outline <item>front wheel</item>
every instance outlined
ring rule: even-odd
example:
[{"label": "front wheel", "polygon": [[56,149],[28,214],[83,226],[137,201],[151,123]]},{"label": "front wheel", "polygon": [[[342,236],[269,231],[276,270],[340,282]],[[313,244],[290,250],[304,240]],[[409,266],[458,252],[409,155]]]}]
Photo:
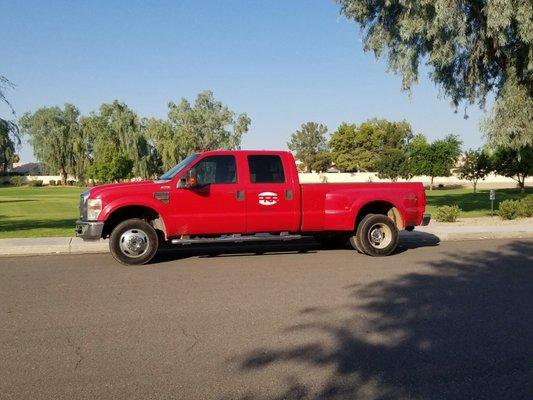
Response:
[{"label": "front wheel", "polygon": [[157,233],[153,227],[148,223],[140,219],[129,219],[122,222],[115,227],[111,233],[110,238],[109,245],[111,253],[118,262],[128,265],[139,265],[148,263],[153,257],[157,251],[159,242]]},{"label": "front wheel", "polygon": [[391,254],[395,251],[399,241],[399,232],[393,220],[385,215],[377,214],[371,214],[364,217],[357,227],[357,231],[353,241],[359,251],[371,256],[387,256]]}]

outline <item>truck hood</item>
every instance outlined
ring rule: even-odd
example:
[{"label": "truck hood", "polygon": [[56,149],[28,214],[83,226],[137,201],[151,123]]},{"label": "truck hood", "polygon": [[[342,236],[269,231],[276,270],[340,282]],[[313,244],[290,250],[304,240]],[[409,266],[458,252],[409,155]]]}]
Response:
[{"label": "truck hood", "polygon": [[145,181],[130,182],[111,184],[107,184],[96,186],[90,189],[90,198],[101,198],[107,194],[111,194],[115,195],[120,194],[129,194],[150,191],[156,189],[162,189],[162,187],[170,185],[169,181],[157,181],[149,180]]}]

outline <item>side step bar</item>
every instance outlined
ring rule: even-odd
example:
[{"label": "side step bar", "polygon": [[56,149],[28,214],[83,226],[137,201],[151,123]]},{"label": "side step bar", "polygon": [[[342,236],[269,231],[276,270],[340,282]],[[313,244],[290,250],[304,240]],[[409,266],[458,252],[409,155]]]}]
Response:
[{"label": "side step bar", "polygon": [[188,245],[195,244],[228,243],[254,242],[267,241],[284,241],[302,239],[301,235],[282,234],[278,235],[266,234],[244,235],[224,235],[219,237],[195,238],[184,238],[171,240],[172,244]]}]

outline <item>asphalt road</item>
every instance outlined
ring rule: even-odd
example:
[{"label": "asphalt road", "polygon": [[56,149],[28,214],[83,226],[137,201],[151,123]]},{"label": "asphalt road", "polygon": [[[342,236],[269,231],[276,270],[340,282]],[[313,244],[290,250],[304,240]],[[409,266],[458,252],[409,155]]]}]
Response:
[{"label": "asphalt road", "polygon": [[242,246],[230,252],[217,248],[161,254],[156,264],[140,267],[118,266],[108,254],[95,255],[0,258],[0,399],[459,399],[531,399],[533,395],[533,241],[492,240],[438,243],[429,241],[405,243],[399,254],[385,258],[370,258],[345,249],[324,250],[309,242],[261,247]]}]

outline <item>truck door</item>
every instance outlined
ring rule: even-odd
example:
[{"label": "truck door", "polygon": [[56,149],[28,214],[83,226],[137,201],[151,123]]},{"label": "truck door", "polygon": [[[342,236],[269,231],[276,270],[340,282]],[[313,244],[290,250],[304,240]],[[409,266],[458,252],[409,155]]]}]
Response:
[{"label": "truck door", "polygon": [[245,229],[245,215],[244,184],[239,182],[235,157],[231,155],[215,155],[205,157],[192,167],[190,173],[196,177],[197,186],[192,188],[176,188],[176,196],[171,196],[172,224],[173,235],[186,234],[217,234],[242,233]]},{"label": "truck door", "polygon": [[286,231],[293,232],[299,230],[300,213],[298,201],[299,197],[294,192],[294,185],[290,176],[284,170],[281,157],[276,154],[270,155],[260,154],[247,156],[248,172],[248,181],[246,185],[246,229],[247,233],[262,232],[281,232]]}]

